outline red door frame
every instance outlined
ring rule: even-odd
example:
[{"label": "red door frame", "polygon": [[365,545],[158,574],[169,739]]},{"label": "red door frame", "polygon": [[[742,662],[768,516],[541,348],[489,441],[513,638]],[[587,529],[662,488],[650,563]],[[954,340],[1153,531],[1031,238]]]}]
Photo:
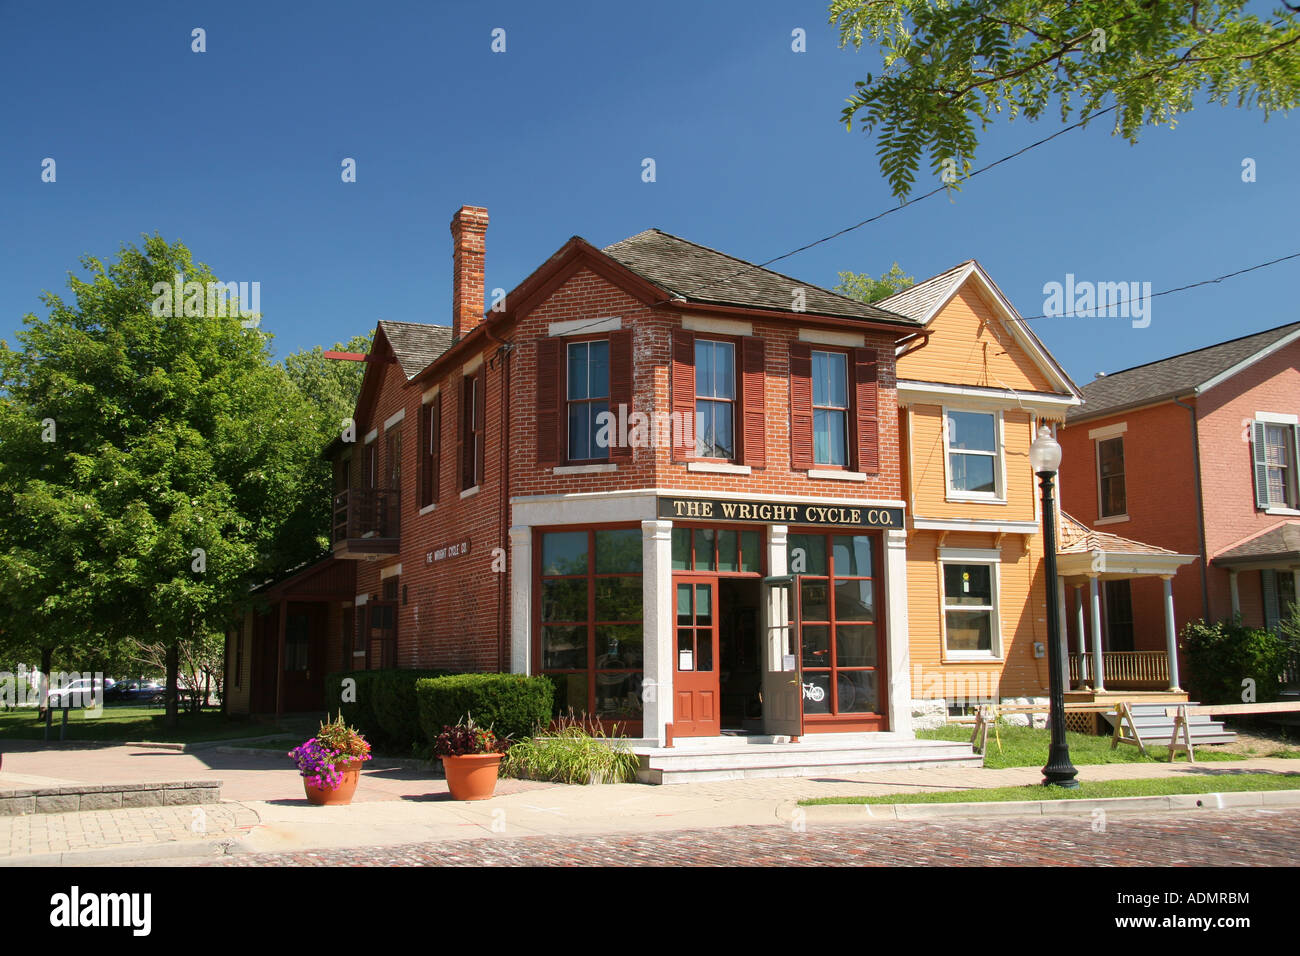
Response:
[{"label": "red door frame", "polygon": [[[714,574],[693,572],[672,574],[673,614],[673,737],[717,736],[721,734],[720,694],[719,599],[718,576]],[[679,586],[689,586],[692,604],[691,624],[682,627],[678,598]],[[710,601],[708,626],[699,625],[700,617],[693,606],[700,587],[708,587]],[[690,669],[682,670],[683,657],[682,631],[690,632]],[[709,670],[700,670],[701,646],[707,646],[709,653]]]}]

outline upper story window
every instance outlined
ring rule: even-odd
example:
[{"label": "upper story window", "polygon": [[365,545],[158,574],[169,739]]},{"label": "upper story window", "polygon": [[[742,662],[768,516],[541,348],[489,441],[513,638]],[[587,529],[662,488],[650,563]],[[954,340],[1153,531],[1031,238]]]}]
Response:
[{"label": "upper story window", "polygon": [[735,456],[734,425],[734,411],[736,396],[735,365],[735,346],[729,342],[697,339],[695,343],[695,424],[698,457],[732,460]]},{"label": "upper story window", "polygon": [[433,396],[431,400],[422,405],[420,427],[420,499],[419,503],[421,508],[429,506],[438,500],[441,454],[441,392]]},{"label": "upper story window", "polygon": [[607,341],[596,340],[569,343],[567,349],[566,392],[568,446],[567,455],[569,462],[609,458],[608,441],[602,446],[598,441],[598,417],[609,410],[610,386],[609,345]]},{"label": "upper story window", "polygon": [[949,495],[958,498],[999,498],[1001,491],[1000,432],[1000,415],[996,413],[961,411],[945,409],[945,437]]},{"label": "upper story window", "polygon": [[1125,469],[1123,437],[1114,437],[1096,441],[1098,471],[1099,493],[1099,517],[1103,518],[1127,515]]},{"label": "upper story window", "polygon": [[1300,496],[1297,492],[1297,424],[1293,421],[1277,421],[1295,416],[1279,416],[1258,417],[1252,424],[1252,447],[1257,506],[1265,509],[1278,508],[1292,510],[1300,508]]},{"label": "upper story window", "polygon": [[485,395],[483,370],[481,366],[476,372],[462,378],[461,401],[461,489],[468,490],[478,486],[482,478],[484,458],[484,409]]},{"label": "upper story window", "polygon": [[814,464],[848,467],[848,436],[849,400],[847,354],[814,350],[812,354],[813,458]]},{"label": "upper story window", "polygon": [[400,491],[401,473],[401,456],[402,440],[400,423],[389,428],[385,435],[385,472],[386,488],[395,491]]}]

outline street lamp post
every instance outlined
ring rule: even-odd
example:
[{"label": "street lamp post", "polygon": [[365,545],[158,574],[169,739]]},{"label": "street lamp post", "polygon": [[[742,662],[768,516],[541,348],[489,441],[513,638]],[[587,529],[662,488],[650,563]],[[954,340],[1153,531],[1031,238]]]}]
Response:
[{"label": "street lamp post", "polygon": [[1061,448],[1045,425],[1040,427],[1030,449],[1030,463],[1041,481],[1046,579],[1048,650],[1050,704],[1049,708],[1051,737],[1047,764],[1043,768],[1043,784],[1071,788],[1078,787],[1077,772],[1070,759],[1065,734],[1064,693],[1064,675],[1059,651],[1061,639],[1057,588],[1056,531],[1053,485],[1061,460]]}]

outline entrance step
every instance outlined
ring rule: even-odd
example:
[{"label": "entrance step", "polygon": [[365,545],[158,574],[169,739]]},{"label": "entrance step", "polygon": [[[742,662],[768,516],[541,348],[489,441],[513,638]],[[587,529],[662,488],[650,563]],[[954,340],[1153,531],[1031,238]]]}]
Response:
[{"label": "entrance step", "polygon": [[843,774],[946,767],[981,767],[984,761],[967,743],[906,738],[885,733],[868,734],[818,734],[802,737],[799,743],[790,743],[788,738],[755,737],[678,738],[672,748],[633,747],[641,760],[638,781],[652,784],[676,784],[766,777],[813,776],[828,773]]}]

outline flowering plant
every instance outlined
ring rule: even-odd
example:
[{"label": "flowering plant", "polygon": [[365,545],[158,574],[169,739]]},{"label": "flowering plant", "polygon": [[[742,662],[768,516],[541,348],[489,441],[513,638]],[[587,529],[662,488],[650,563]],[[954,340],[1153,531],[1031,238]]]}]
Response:
[{"label": "flowering plant", "polygon": [[434,741],[434,754],[439,757],[503,753],[507,751],[512,742],[509,738],[498,738],[490,728],[482,728],[475,724],[471,717],[467,717],[466,721],[454,726],[444,725],[443,730]]},{"label": "flowering plant", "polygon": [[319,789],[331,791],[337,789],[342,782],[344,769],[350,764],[371,759],[370,744],[355,729],[347,727],[340,716],[333,721],[323,722],[317,735],[289,752],[288,756],[295,761],[301,774],[309,785]]}]

